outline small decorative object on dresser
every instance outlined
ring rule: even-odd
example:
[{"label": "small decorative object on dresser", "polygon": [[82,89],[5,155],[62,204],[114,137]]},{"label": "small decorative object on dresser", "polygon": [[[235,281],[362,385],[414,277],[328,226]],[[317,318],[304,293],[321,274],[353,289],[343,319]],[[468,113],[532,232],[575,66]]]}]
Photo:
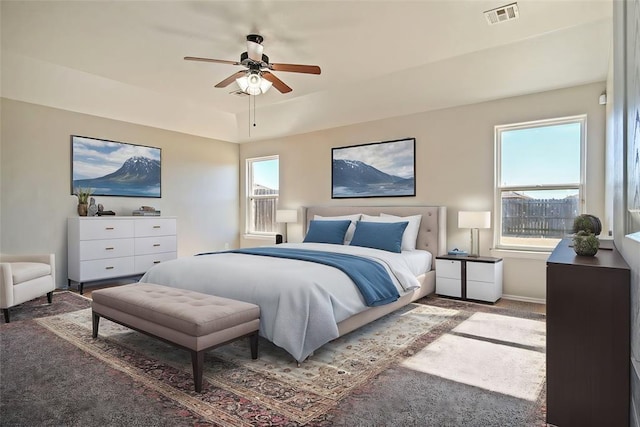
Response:
[{"label": "small decorative object on dresser", "polygon": [[90,188],[75,187],[73,193],[78,199],[78,204],[77,211],[79,216],[87,216],[88,208],[88,204],[89,198],[94,191]]},{"label": "small decorative object on dresser", "polygon": [[91,196],[89,205],[87,209],[87,216],[96,216],[96,215],[98,211],[98,207],[95,202],[95,198],[92,197]]},{"label": "small decorative object on dresser", "polygon": [[574,235],[573,240],[573,248],[577,255],[584,256],[593,256],[598,252],[599,244],[598,236],[602,229],[600,220],[595,216],[587,214],[583,214],[578,216],[574,219],[573,228]]}]

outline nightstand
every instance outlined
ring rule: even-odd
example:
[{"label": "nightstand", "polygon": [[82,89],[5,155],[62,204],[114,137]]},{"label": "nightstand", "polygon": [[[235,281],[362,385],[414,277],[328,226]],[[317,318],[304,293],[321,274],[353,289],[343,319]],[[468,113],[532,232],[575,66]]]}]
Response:
[{"label": "nightstand", "polygon": [[476,300],[494,303],[502,297],[503,263],[501,258],[487,257],[473,257],[465,255],[443,255],[436,257],[436,294],[468,300]]}]

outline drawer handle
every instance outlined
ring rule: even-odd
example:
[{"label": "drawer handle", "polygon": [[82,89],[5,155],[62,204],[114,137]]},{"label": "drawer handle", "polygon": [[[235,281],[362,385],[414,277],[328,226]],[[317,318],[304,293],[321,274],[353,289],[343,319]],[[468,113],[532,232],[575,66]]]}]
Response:
[{"label": "drawer handle", "polygon": [[105,227],[106,230],[114,230],[114,227]]},{"label": "drawer handle", "polygon": [[113,266],[109,266],[104,269],[109,270],[114,269],[114,267]]},{"label": "drawer handle", "polygon": [[154,261],[153,264],[157,264],[161,263],[161,261]]},{"label": "drawer handle", "polygon": [[159,225],[154,225],[153,228],[155,229],[159,229],[162,227]]},{"label": "drawer handle", "polygon": [[115,248],[113,247],[106,247],[105,250],[112,250]]},{"label": "drawer handle", "polygon": [[160,244],[158,243],[154,244],[153,243],[153,247],[160,247]]}]

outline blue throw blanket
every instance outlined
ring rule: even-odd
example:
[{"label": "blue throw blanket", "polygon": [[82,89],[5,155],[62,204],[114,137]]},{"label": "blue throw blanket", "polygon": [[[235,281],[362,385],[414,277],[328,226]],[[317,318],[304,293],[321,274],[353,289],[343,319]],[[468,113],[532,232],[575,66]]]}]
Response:
[{"label": "blue throw blanket", "polygon": [[373,307],[387,304],[395,301],[399,298],[399,294],[392,280],[384,267],[374,260],[354,255],[330,252],[285,248],[264,247],[260,248],[253,248],[233,250],[228,252],[263,256],[267,256],[300,260],[322,264],[334,267],[346,273],[356,285],[363,296],[367,306]]}]

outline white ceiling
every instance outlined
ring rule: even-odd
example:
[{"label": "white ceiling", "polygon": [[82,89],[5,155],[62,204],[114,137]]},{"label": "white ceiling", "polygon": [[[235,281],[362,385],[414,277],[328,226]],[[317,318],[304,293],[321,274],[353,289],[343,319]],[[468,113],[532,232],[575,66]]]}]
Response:
[{"label": "white ceiling", "polygon": [[[338,1],[1,1],[1,95],[8,98],[232,142],[245,142],[307,132],[379,119],[606,80],[612,29],[611,0],[518,0],[520,19],[489,26],[481,12],[507,4],[510,0]],[[258,97],[230,95],[235,83],[221,90],[212,86],[239,70],[240,66],[184,61],[184,55],[236,60],[246,48],[245,35],[256,32],[264,36],[264,52],[271,62],[320,65],[322,75],[273,72],[294,90],[284,95],[274,89]],[[254,99],[256,119],[254,128],[250,123]]]}]

